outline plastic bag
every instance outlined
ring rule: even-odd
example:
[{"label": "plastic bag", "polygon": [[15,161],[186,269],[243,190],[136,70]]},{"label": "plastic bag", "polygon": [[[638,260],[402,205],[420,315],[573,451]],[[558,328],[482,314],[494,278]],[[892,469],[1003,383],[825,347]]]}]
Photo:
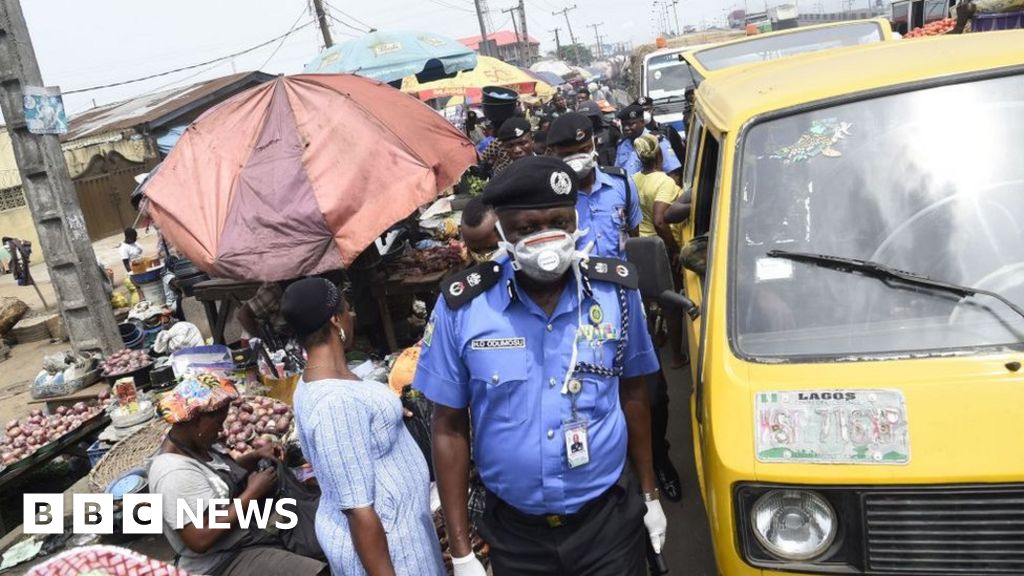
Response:
[{"label": "plastic bag", "polygon": [[153,346],[153,350],[160,354],[172,354],[186,348],[202,346],[204,343],[202,336],[198,328],[193,324],[186,322],[178,322],[168,329],[159,333]]}]

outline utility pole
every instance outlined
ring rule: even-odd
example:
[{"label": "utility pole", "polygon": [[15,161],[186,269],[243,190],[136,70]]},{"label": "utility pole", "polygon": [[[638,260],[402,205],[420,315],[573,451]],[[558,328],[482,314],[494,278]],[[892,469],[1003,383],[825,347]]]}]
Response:
[{"label": "utility pole", "polygon": [[600,36],[598,32],[598,28],[604,24],[592,24],[587,26],[594,30],[596,46],[597,46],[598,56],[599,60],[604,58],[603,49]]},{"label": "utility pole", "polygon": [[530,38],[528,33],[527,22],[525,7],[525,0],[519,0],[518,7],[520,18],[520,24],[522,31],[522,44],[523,48],[522,52],[524,56],[523,66],[528,67],[532,64],[532,55],[530,42]]},{"label": "utility pole", "polygon": [[487,32],[487,28],[485,23],[484,14],[485,10],[482,6],[482,0],[474,0],[475,7],[480,29],[481,40],[479,46],[480,54],[490,56],[489,52]]},{"label": "utility pole", "polygon": [[19,0],[3,0],[0,4],[0,107],[11,138],[25,196],[37,230],[42,250],[57,297],[59,309],[75,352],[101,351],[109,354],[123,346],[109,300],[102,287],[101,274],[63,153],[58,135],[29,133],[22,104],[25,86],[42,87],[43,82]]},{"label": "utility pole", "polygon": [[560,28],[558,26],[554,29],[548,31],[554,33],[556,45],[556,58],[561,58]]},{"label": "utility pole", "polygon": [[575,10],[578,7],[574,4],[573,6],[567,7],[560,11],[553,12],[552,15],[556,16],[560,14],[564,16],[572,44],[573,48],[574,64],[579,64],[578,46],[576,41],[568,14],[569,11]]},{"label": "utility pole", "polygon": [[518,7],[512,7],[512,8],[500,10],[504,14],[511,13],[511,18],[516,38],[515,48],[516,52],[516,60],[521,65],[523,60],[521,51],[522,45],[519,33],[519,29],[516,20],[516,12],[518,11]]},{"label": "utility pole", "polygon": [[329,48],[334,45],[326,13],[323,6],[322,0],[312,0],[315,10],[315,11],[323,37],[325,48]]},{"label": "utility pole", "polygon": [[675,21],[676,31],[677,35],[682,35],[682,29],[679,22],[678,15],[678,8],[679,0],[672,0],[672,7],[674,15]]}]

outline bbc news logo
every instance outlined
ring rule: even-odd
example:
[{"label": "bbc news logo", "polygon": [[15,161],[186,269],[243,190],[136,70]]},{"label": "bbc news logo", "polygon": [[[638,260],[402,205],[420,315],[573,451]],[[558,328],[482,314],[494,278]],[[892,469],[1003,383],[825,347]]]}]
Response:
[{"label": "bbc news logo", "polygon": [[[189,524],[199,528],[229,529],[232,525],[225,521],[234,507],[239,528],[267,529],[271,524],[279,530],[293,529],[297,524],[296,499],[284,498],[276,500],[250,501],[245,507],[240,499],[222,499],[196,500],[194,508],[185,500],[176,500],[175,528],[180,530]],[[74,494],[72,502],[72,531],[76,534],[113,534],[115,510],[113,494]],[[162,534],[164,505],[162,496],[155,494],[124,494],[122,501],[122,534]],[[23,504],[25,534],[62,534],[65,530],[64,498],[62,494],[25,494]]]}]

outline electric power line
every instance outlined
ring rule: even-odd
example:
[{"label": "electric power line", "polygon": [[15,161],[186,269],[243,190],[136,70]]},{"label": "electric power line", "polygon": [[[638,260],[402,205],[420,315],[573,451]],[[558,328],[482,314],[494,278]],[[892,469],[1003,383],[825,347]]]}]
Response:
[{"label": "electric power line", "polygon": [[331,20],[344,26],[351,29],[361,33],[368,33],[374,29],[371,28],[367,29],[363,29],[359,28],[340,19],[336,17],[332,14],[328,14],[328,16]]},{"label": "electric power line", "polygon": [[375,27],[344,11],[337,8],[329,2],[325,1],[324,3],[333,11],[339,13],[355,23],[364,27],[368,30],[374,30]]},{"label": "electric power line", "polygon": [[72,90],[62,91],[63,95],[82,93],[103,89],[121,86],[140,82],[206,66],[223,61],[232,59],[242,55],[246,54],[284,39],[296,32],[313,24],[315,21],[310,21],[300,26],[294,27],[286,33],[277,37],[241,51],[221,57],[200,63],[137,78],[108,84]]},{"label": "electric power line", "polygon": [[450,9],[457,10],[470,13],[474,13],[474,11],[468,8],[457,6],[444,1],[445,0],[427,0],[436,5]]},{"label": "electric power line", "polygon": [[296,31],[298,25],[302,18],[306,13],[306,9],[303,9],[298,16],[287,33],[281,37],[280,41],[277,46],[270,55],[257,70],[261,70],[266,67],[269,62],[278,52],[289,36]]}]

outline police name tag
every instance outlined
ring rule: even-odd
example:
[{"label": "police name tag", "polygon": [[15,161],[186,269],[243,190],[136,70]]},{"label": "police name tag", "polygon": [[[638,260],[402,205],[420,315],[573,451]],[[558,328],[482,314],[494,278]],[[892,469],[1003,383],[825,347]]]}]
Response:
[{"label": "police name tag", "polygon": [[569,464],[570,469],[585,465],[589,462],[589,442],[587,425],[586,421],[566,422],[563,426],[568,466]]},{"label": "police name tag", "polygon": [[480,339],[471,341],[471,349],[476,350],[518,349],[522,349],[526,347],[526,339],[521,336],[516,338]]}]

